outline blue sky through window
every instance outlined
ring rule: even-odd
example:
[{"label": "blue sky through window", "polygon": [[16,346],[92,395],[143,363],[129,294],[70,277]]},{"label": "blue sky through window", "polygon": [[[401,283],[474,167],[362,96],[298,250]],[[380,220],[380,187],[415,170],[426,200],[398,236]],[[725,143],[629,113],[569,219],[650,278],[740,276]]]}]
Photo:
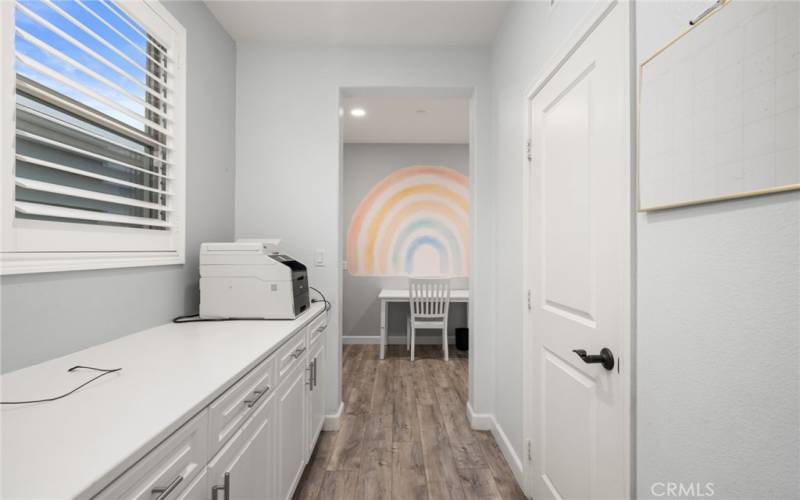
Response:
[{"label": "blue sky through window", "polygon": [[[16,72],[142,131],[144,125],[129,114],[113,108],[114,103],[135,116],[145,117],[145,109],[147,76],[145,70],[148,66],[147,39],[142,28],[119,7],[105,0],[17,0],[23,8],[16,8],[16,29],[15,41],[17,53],[28,57],[100,96],[96,98],[47,74],[17,60]],[[87,71],[59,58],[57,54],[48,52],[47,46],[51,52],[55,51],[85,67]],[[107,46],[83,30],[80,25],[95,33],[112,47]],[[107,61],[103,61],[81,48],[80,43]],[[100,78],[89,73],[94,71]],[[106,79],[111,85],[101,79]]]}]

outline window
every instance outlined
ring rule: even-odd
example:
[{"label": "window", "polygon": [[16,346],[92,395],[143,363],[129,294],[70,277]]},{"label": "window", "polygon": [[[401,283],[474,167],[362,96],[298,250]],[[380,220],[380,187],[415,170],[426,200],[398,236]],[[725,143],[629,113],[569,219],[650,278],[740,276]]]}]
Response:
[{"label": "window", "polygon": [[2,259],[0,265],[3,274],[183,263],[185,226],[185,31],[162,5],[150,1],[120,2],[105,0],[19,0],[0,3],[2,95],[0,99],[2,154],[1,164]]}]

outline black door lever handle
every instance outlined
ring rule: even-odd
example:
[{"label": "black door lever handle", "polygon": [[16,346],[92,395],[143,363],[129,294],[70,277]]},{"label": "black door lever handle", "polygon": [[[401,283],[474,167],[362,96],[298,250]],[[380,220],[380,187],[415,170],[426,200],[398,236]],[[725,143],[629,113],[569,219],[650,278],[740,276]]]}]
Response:
[{"label": "black door lever handle", "polygon": [[604,368],[609,371],[613,369],[615,364],[614,356],[611,350],[604,347],[601,351],[599,355],[587,355],[586,351],[582,349],[573,350],[586,364],[601,363]]}]

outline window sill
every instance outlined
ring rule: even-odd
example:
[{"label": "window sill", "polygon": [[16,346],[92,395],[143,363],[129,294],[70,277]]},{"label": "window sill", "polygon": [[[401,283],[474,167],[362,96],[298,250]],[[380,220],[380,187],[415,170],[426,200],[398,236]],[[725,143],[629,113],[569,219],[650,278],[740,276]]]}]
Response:
[{"label": "window sill", "polygon": [[122,252],[38,253],[24,253],[6,252],[0,254],[0,275],[11,275],[71,271],[160,266],[185,264],[185,257],[177,252]]}]

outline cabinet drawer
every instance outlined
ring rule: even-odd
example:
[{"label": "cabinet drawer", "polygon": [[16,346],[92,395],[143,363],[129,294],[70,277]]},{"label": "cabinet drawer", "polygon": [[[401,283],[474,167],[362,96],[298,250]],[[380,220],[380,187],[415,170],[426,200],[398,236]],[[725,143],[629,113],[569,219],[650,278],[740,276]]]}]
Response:
[{"label": "cabinet drawer", "polygon": [[306,327],[293,335],[284,345],[279,348],[276,358],[276,362],[278,366],[277,371],[277,384],[281,384],[282,382],[290,373],[295,367],[302,363],[305,358],[303,355],[307,349],[306,338]]},{"label": "cabinet drawer", "polygon": [[209,454],[213,455],[236,431],[262,402],[269,398],[276,387],[275,372],[275,356],[271,356],[262,362],[215,400],[209,407]]},{"label": "cabinet drawer", "polygon": [[97,495],[96,499],[139,499],[152,500],[156,498],[171,499],[179,497],[189,486],[195,475],[203,471],[208,458],[207,447],[208,415],[204,410],[169,437]]},{"label": "cabinet drawer", "polygon": [[309,356],[318,349],[319,345],[324,342],[325,336],[325,330],[324,328],[315,335],[311,336],[311,332],[309,332],[310,339],[308,345]]},{"label": "cabinet drawer", "polygon": [[208,480],[208,471],[206,467],[203,467],[199,474],[190,483],[174,500],[206,500],[208,496],[207,492],[209,491]]},{"label": "cabinet drawer", "polygon": [[308,343],[310,347],[320,335],[326,330],[327,326],[327,314],[323,313],[318,317],[311,322],[308,328],[308,335],[309,339]]}]

